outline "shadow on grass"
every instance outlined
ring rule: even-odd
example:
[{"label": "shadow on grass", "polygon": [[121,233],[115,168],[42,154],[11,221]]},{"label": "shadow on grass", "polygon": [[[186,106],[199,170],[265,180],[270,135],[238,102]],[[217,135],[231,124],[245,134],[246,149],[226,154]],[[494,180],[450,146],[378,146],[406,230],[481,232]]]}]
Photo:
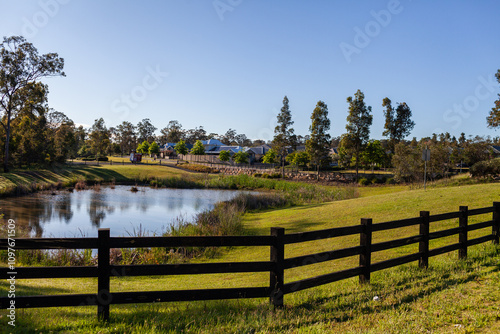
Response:
[{"label": "shadow on grass", "polygon": [[[58,287],[34,287],[30,285],[23,284],[22,280],[16,280],[16,285],[15,283],[16,290],[15,292],[16,296],[27,296],[48,295],[68,293],[70,291],[64,288]],[[0,290],[8,291],[9,287],[9,282],[6,280],[2,280],[0,283]]]},{"label": "shadow on grass", "polygon": [[[246,300],[161,303],[125,305],[111,305],[110,323],[100,323],[96,318],[96,308],[69,308],[59,309],[54,313],[54,317],[64,317],[65,324],[53,324],[46,330],[87,331],[94,333],[114,329],[116,333],[133,329],[137,332],[197,332],[201,331],[254,333],[262,331],[267,332],[281,332],[294,331],[301,327],[313,327],[319,324],[346,323],[364,315],[375,314],[396,309],[404,309],[410,304],[441,291],[454,290],[459,286],[476,280],[486,274],[485,268],[493,268],[487,272],[497,274],[500,270],[498,259],[499,247],[477,257],[470,256],[470,260],[458,261],[454,264],[440,265],[423,270],[415,266],[406,265],[390,271],[380,277],[372,284],[351,289],[341,288],[326,292],[320,291],[302,292],[287,304],[287,297],[285,297],[285,308],[275,309],[269,305],[267,299]],[[27,333],[40,327],[42,320],[36,321],[39,325],[27,322],[20,322],[22,330],[26,329]],[[373,301],[373,295],[381,296],[381,301]],[[348,284],[357,284],[354,277]]]}]

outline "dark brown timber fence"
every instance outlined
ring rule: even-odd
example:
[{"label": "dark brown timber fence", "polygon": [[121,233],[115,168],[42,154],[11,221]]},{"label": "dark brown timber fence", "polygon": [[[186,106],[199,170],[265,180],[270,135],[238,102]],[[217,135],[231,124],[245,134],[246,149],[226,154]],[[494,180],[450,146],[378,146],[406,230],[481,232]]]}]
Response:
[{"label": "dark brown timber fence", "polygon": [[[349,278],[359,276],[360,283],[368,283],[373,272],[417,261],[420,267],[427,267],[430,257],[458,250],[459,258],[466,258],[468,247],[490,241],[498,245],[500,233],[500,202],[494,202],[493,206],[470,210],[463,205],[457,212],[432,215],[427,211],[422,211],[419,217],[373,224],[371,219],[361,219],[361,225],[298,233],[285,234],[284,228],[271,228],[271,236],[203,236],[181,237],[110,237],[110,229],[99,229],[98,238],[29,238],[15,239],[15,246],[10,239],[0,239],[0,249],[5,250],[9,247],[15,251],[23,249],[98,249],[98,266],[68,267],[20,267],[12,269],[5,267],[0,269],[7,279],[13,275],[17,279],[98,277],[98,293],[59,295],[15,296],[15,308],[30,308],[97,305],[99,319],[109,320],[109,305],[117,304],[248,298],[270,298],[270,303],[277,307],[283,306],[283,296],[290,293]],[[110,265],[110,248],[189,247],[221,247],[226,246],[270,246],[270,261],[246,262],[148,265]],[[260,287],[213,289],[134,292],[110,292],[110,277],[120,276],[186,275],[231,273],[270,272],[269,285]],[[360,244],[347,248],[285,259],[285,245],[350,235],[360,235]],[[284,284],[284,274],[287,269],[359,255],[360,266]],[[419,235],[372,244],[372,233],[419,225]],[[374,263],[370,260],[373,253],[417,243],[419,248],[416,253]],[[429,250],[429,241],[458,234],[458,243]],[[458,218],[458,226],[450,229],[429,232],[431,223]],[[468,217],[492,213],[492,220],[468,225]],[[468,232],[491,227],[493,232],[469,240]],[[1,308],[7,309],[13,299],[0,296]]]}]

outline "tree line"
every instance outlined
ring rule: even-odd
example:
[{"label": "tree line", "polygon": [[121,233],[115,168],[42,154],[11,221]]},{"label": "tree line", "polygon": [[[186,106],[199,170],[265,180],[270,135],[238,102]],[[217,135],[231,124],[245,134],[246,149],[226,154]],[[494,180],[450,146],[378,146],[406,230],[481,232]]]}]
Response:
[{"label": "tree line", "polygon": [[[193,153],[204,153],[200,140],[217,139],[226,145],[251,146],[269,144],[273,147],[264,157],[263,162],[281,164],[284,174],[286,162],[299,166],[309,165],[318,169],[335,162],[344,167],[354,167],[357,174],[360,167],[391,166],[398,168],[397,177],[403,180],[416,179],[422,164],[420,157],[422,148],[428,147],[432,150],[431,169],[436,176],[453,163],[463,162],[469,165],[488,158],[488,145],[498,143],[498,138],[466,137],[463,133],[458,140],[448,134],[435,134],[427,138],[406,140],[415,125],[410,107],[404,101],[395,105],[387,96],[381,101],[385,121],[383,135],[387,139],[379,140],[370,140],[370,129],[373,119],[372,108],[364,102],[364,93],[359,90],[347,99],[346,133],[332,138],[329,132],[331,123],[328,117],[328,107],[324,101],[318,101],[312,112],[308,135],[303,136],[295,134],[289,98],[285,96],[279,113],[273,139],[269,142],[259,139],[253,140],[231,128],[223,134],[208,132],[201,126],[186,130],[178,120],[172,120],[156,134],[157,128],[147,117],[136,124],[126,121],[109,128],[101,117],[88,129],[77,125],[63,113],[51,109],[47,102],[48,86],[40,81],[45,77],[64,76],[64,60],[55,53],[40,55],[35,47],[21,36],[5,37],[0,48],[0,109],[2,113],[0,135],[4,149],[0,154],[5,172],[12,165],[24,166],[34,164],[63,162],[76,156],[93,156],[97,158],[115,154],[127,154],[134,150],[152,154],[158,153],[160,144],[173,143],[193,144]],[[500,126],[500,94],[487,120],[488,126],[494,128]],[[331,155],[331,148],[337,149],[337,154]],[[496,75],[500,83],[500,69]],[[305,146],[305,150],[296,150],[300,146]],[[227,151],[221,157],[227,160]],[[175,148],[184,151],[181,146]]]}]

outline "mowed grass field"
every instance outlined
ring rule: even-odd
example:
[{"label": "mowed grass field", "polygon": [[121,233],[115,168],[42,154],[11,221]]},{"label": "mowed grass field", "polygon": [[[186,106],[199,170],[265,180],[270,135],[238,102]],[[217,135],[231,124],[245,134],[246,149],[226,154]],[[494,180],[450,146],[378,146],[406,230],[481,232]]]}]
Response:
[{"label": "mowed grass field", "polygon": [[[456,252],[431,258],[429,269],[423,270],[412,264],[373,273],[371,284],[360,286],[356,278],[334,283],[285,296],[285,309],[273,310],[266,299],[111,306],[111,319],[109,324],[99,323],[96,318],[96,307],[84,307],[17,310],[17,326],[15,330],[6,326],[7,320],[5,311],[0,312],[0,332],[27,333],[275,333],[467,333],[475,332],[498,333],[500,329],[500,248],[487,244],[470,248],[468,260],[458,260]],[[488,206],[500,199],[500,183],[419,190],[409,190],[403,187],[395,187],[382,190],[361,190],[362,197],[343,201],[299,206],[283,209],[245,213],[244,224],[249,234],[268,235],[270,227],[284,227],[288,233],[360,224],[360,218],[372,218],[374,223],[418,216],[422,209],[434,214],[456,211],[460,205],[467,205],[471,209]],[[240,287],[244,286],[267,286],[269,281],[269,273],[187,276],[131,277],[112,278],[111,291],[142,291]],[[98,279],[45,279],[41,280],[18,280],[16,286],[18,295],[82,293],[96,293]],[[359,245],[359,236],[287,245],[284,256],[290,257]],[[357,256],[284,271],[286,282],[357,266]],[[269,259],[269,247],[242,247],[228,250],[218,258],[203,261],[257,261]],[[374,234],[374,243],[418,234],[417,226]],[[412,245],[397,249],[373,254],[373,262],[415,252],[418,246]],[[128,166],[110,166],[108,173],[131,176],[145,171],[127,170]],[[431,224],[431,231],[459,226],[455,219]],[[430,243],[432,248],[456,242],[459,238],[455,236]],[[470,218],[470,223],[492,219],[490,214]],[[473,232],[471,237],[492,233],[490,228]],[[3,280],[0,284],[2,295],[6,295],[7,283]],[[96,176],[106,166],[91,170]],[[186,173],[175,169],[172,173]]]}]

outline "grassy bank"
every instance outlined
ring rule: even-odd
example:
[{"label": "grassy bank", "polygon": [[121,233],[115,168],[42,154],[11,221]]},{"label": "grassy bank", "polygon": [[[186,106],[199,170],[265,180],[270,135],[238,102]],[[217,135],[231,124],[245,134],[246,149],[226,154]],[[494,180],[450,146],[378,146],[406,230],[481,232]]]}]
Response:
[{"label": "grassy bank", "polygon": [[10,173],[4,173],[0,174],[0,196],[6,196],[17,195],[57,187],[70,187],[83,180],[89,183],[109,183],[113,182],[131,184],[138,183],[149,178],[155,177],[160,178],[176,178],[189,177],[189,173],[183,171],[178,169],[158,166],[137,166],[131,165],[93,166],[77,165],[69,166],[65,165],[63,166],[58,166],[48,169],[22,170],[15,170]]},{"label": "grassy bank", "polygon": [[[487,245],[471,247],[468,260],[458,261],[456,252],[431,258],[429,270],[420,270],[413,264],[373,273],[371,286],[359,286],[356,278],[285,296],[286,307],[282,310],[272,310],[265,299],[229,301],[112,306],[110,325],[99,324],[95,318],[96,307],[88,307],[18,310],[18,332],[113,333],[167,333],[172,332],[217,333],[319,333],[328,332],[351,333],[404,333],[453,332],[464,333],[478,331],[496,333],[500,327],[500,248]],[[456,211],[459,205],[467,205],[471,208],[488,206],[499,199],[500,184],[479,185],[423,190],[406,190],[374,196],[320,204],[312,204],[246,213],[243,222],[246,229],[256,234],[268,234],[271,226],[285,227],[289,232],[359,224],[360,217],[370,217],[379,222],[417,216],[420,210],[429,210],[433,214]],[[221,288],[244,286],[267,286],[269,279],[269,273],[217,275],[112,278],[111,285],[112,292],[151,290]],[[18,280],[18,295],[76,293],[96,293],[97,279]],[[359,244],[359,238],[344,238],[286,246],[285,256],[290,257],[346,247]],[[356,257],[285,271],[285,281],[289,282],[356,265]],[[257,261],[269,259],[269,249],[265,247],[241,247],[207,261]],[[404,237],[416,233],[409,228],[374,234],[374,242]],[[396,250],[382,252],[373,257],[373,262],[412,252],[416,248],[404,247]],[[456,219],[431,225],[433,229],[443,229],[458,224]],[[431,244],[431,249],[456,240],[444,239]],[[471,219],[471,223],[491,219],[491,214]],[[2,293],[8,288],[6,282],[0,282]]]}]

